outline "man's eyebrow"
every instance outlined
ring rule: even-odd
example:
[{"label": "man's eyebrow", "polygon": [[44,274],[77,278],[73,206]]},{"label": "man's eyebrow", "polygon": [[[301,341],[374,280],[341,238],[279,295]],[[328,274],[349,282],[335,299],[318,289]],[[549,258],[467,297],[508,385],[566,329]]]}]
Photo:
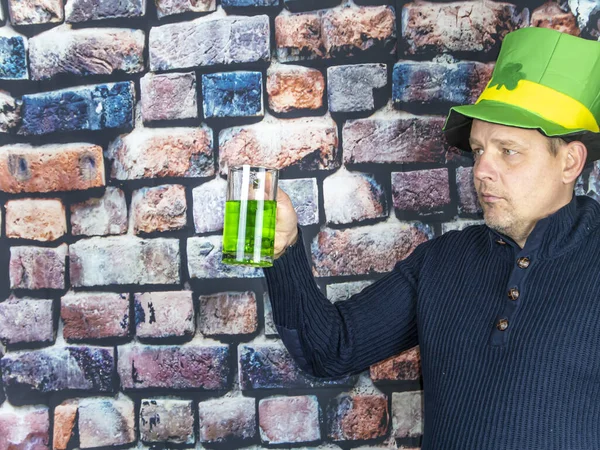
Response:
[{"label": "man's eyebrow", "polygon": [[[508,139],[498,139],[494,138],[490,140],[492,141],[491,142],[497,145],[505,147],[525,147],[525,145],[520,142]],[[472,146],[476,144],[481,145],[481,144],[477,139],[473,138],[469,138],[469,144]]]}]

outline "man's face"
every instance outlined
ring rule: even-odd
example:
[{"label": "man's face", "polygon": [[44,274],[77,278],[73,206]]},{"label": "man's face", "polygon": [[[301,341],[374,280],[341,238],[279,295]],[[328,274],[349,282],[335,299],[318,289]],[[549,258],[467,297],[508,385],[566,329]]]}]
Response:
[{"label": "man's face", "polygon": [[550,153],[548,139],[537,131],[494,124],[478,120],[473,120],[470,138],[475,160],[473,173],[475,186],[484,214],[484,219],[489,227],[509,236],[522,245],[538,221],[556,211],[571,199],[565,197],[568,190],[562,180],[561,158]]}]

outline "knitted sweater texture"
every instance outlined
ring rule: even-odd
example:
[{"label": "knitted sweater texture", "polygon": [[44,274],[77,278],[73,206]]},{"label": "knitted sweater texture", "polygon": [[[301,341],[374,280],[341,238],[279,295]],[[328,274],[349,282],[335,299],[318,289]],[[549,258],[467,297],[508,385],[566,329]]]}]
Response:
[{"label": "knitted sweater texture", "polygon": [[482,225],[446,233],[419,246],[410,256],[396,263],[393,270],[348,300],[331,304],[316,285],[301,237],[271,268],[264,269],[276,326],[283,341],[300,368],[319,378],[359,373],[371,365],[420,344],[424,397],[424,423],[422,450],[530,450],[600,450],[600,204],[583,195],[536,224],[523,249],[510,239]]}]

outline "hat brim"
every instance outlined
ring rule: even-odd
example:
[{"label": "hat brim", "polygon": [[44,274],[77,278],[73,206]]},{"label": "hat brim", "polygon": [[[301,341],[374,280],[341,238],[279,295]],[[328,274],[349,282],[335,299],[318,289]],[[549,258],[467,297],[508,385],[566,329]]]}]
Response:
[{"label": "hat brim", "polygon": [[567,129],[536,114],[518,107],[500,102],[483,100],[476,104],[452,107],[444,126],[443,131],[449,144],[467,152],[471,151],[469,140],[472,120],[477,119],[498,124],[528,129],[537,129],[543,134],[549,137],[560,137],[567,141],[581,140],[586,145],[588,152],[587,163],[600,158],[600,133],[594,133],[584,129]]}]

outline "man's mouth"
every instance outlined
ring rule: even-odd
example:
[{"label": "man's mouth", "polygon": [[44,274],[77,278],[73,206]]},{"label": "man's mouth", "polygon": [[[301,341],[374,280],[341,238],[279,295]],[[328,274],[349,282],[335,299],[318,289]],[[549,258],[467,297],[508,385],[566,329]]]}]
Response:
[{"label": "man's mouth", "polygon": [[484,192],[479,195],[481,201],[488,203],[493,203],[502,200],[502,197],[497,196],[487,192]]}]

